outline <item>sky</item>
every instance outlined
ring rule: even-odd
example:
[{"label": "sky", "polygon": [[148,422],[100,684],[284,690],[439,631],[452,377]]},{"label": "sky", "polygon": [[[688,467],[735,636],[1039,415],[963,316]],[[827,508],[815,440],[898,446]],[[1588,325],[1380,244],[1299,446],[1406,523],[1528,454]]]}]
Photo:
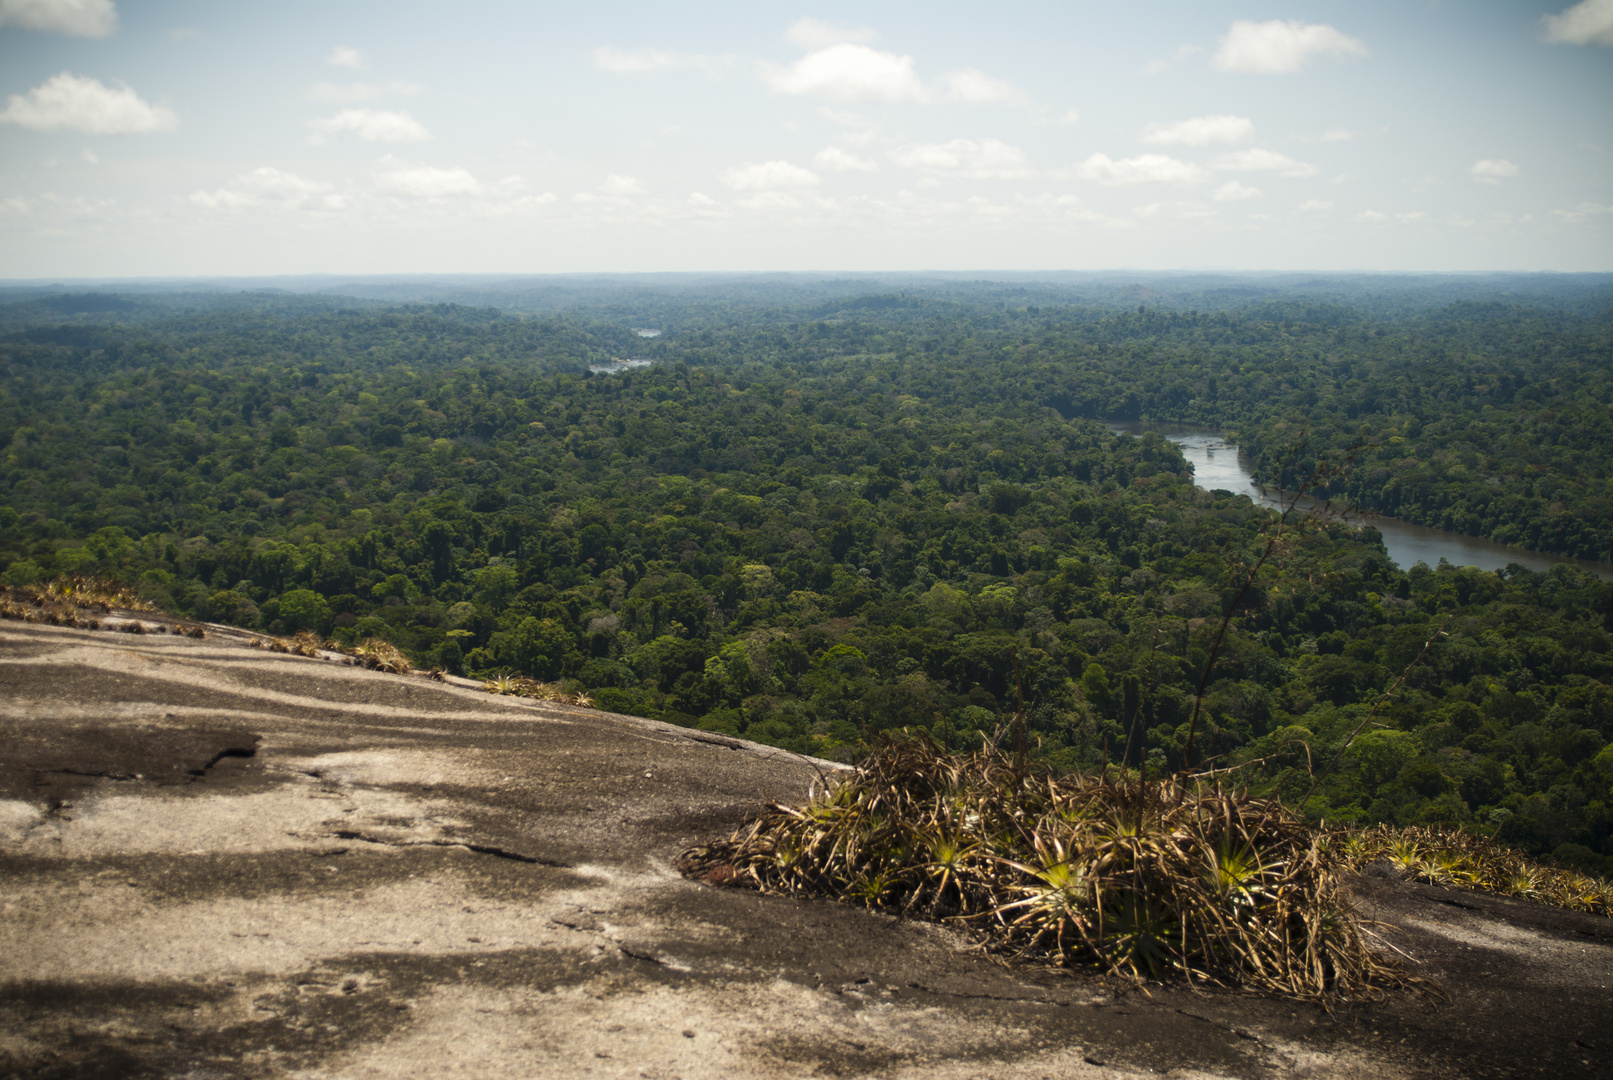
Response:
[{"label": "sky", "polygon": [[0,0],[0,279],[146,276],[703,271],[1144,270],[1613,271],[1613,0],[1094,3],[721,3],[578,5],[547,3],[278,0],[275,4],[115,0]]}]

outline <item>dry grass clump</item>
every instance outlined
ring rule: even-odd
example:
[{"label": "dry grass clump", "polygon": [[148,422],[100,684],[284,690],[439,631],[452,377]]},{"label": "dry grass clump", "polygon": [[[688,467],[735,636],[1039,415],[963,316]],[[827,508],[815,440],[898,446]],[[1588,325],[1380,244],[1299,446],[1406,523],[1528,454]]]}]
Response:
[{"label": "dry grass clump", "polygon": [[198,638],[205,637],[205,631],[199,624],[185,623],[166,625],[159,623],[145,624],[136,619],[103,621],[101,617],[116,609],[149,612],[157,610],[115,579],[73,575],[53,580],[42,585],[0,587],[0,618],[45,625],[95,630],[107,629],[136,634],[167,633]]},{"label": "dry grass clump", "polygon": [[146,612],[156,611],[155,606],[142,599],[137,592],[115,578],[95,575],[75,575],[54,578],[40,587],[42,595],[49,600],[104,611],[114,608]]},{"label": "dry grass clump", "polygon": [[533,681],[520,677],[507,674],[497,674],[483,682],[482,690],[497,695],[532,696],[530,690],[541,685]]},{"label": "dry grass clump", "polygon": [[407,657],[390,643],[378,638],[368,638],[353,648],[350,654],[367,668],[394,674],[403,675],[409,674],[413,667]]},{"label": "dry grass clump", "polygon": [[[398,675],[407,675],[413,672],[413,666],[406,656],[392,644],[380,638],[368,638],[351,647],[334,639],[324,639],[304,629],[292,637],[254,637],[247,642],[250,646],[278,653],[319,659],[332,652],[347,656],[349,663],[375,670]],[[440,668],[425,673],[434,678],[440,678]]]},{"label": "dry grass clump", "polygon": [[98,616],[109,612],[115,607],[130,610],[150,611],[153,607],[114,579],[73,575],[37,585],[0,587],[0,617],[39,624],[101,630],[102,623]]},{"label": "dry grass clump", "polygon": [[260,648],[275,653],[301,656],[309,658],[321,658],[325,650],[339,650],[335,643],[322,641],[318,636],[309,631],[303,630],[292,637],[252,638],[248,643],[253,647]]},{"label": "dry grass clump", "polygon": [[0,618],[46,625],[72,627],[87,629],[101,629],[103,624],[99,618],[91,612],[80,609],[76,605],[47,602],[42,595],[29,593],[19,589],[0,596]]},{"label": "dry grass clump", "polygon": [[1404,875],[1430,884],[1501,894],[1591,914],[1613,917],[1613,883],[1572,871],[1547,866],[1481,836],[1459,830],[1379,825],[1368,830],[1337,833],[1335,842],[1342,864],[1355,870],[1383,860]]},{"label": "dry grass clump", "polygon": [[557,683],[547,683],[509,674],[494,675],[483,683],[482,690],[491,694],[518,696],[588,708],[593,708],[592,698],[586,693],[569,694]]},{"label": "dry grass clump", "polygon": [[886,742],[854,773],[799,808],[778,805],[728,839],[683,853],[682,871],[715,884],[743,884],[769,893],[828,896],[889,912],[951,922],[973,931],[989,949],[1017,957],[1097,970],[1133,979],[1177,975],[1196,981],[1314,1000],[1368,997],[1390,987],[1421,985],[1367,946],[1366,934],[1348,908],[1324,836],[1280,805],[1206,783],[1069,776],[1015,768],[1010,758],[992,749],[955,757],[926,742]]}]

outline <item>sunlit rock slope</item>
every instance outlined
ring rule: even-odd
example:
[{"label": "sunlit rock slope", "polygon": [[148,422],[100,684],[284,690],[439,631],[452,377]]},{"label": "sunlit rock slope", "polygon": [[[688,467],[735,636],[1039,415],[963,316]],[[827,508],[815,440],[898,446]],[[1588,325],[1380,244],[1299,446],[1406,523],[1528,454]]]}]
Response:
[{"label": "sunlit rock slope", "polygon": [[734,827],[766,800],[801,800],[818,777],[815,765],[779,751],[637,719],[492,696],[468,688],[246,648],[242,637],[217,627],[203,640],[6,623],[0,638],[0,1076],[38,1077],[666,1077],[1267,1077],[1596,1075],[1613,1057],[1605,1022],[1613,979],[1613,934],[1604,920],[1371,878],[1357,885],[1366,912],[1404,929],[1386,934],[1453,997],[1440,1007],[1403,999],[1329,1013],[1284,1002],[1165,986],[1121,993],[1091,977],[1009,967],[974,952],[954,933],[833,904],[784,900],[684,881],[671,868],[678,851]]}]

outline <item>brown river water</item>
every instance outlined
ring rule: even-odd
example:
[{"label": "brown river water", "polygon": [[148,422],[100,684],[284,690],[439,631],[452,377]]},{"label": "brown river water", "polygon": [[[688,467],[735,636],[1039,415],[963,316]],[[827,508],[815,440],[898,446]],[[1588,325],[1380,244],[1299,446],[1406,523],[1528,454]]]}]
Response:
[{"label": "brown river water", "polygon": [[[1519,548],[1363,511],[1347,511],[1344,516],[1353,523],[1372,526],[1381,532],[1387,552],[1402,570],[1421,562],[1436,567],[1442,557],[1455,565],[1495,571],[1515,562],[1532,570],[1544,571],[1559,563],[1573,564],[1607,580],[1613,580],[1613,565]],[[1206,490],[1223,490],[1246,495],[1260,505],[1276,508],[1286,504],[1283,492],[1257,484],[1241,460],[1237,445],[1227,442],[1217,430],[1186,425],[1137,421],[1106,421],[1106,426],[1114,432],[1135,435],[1155,431],[1176,445],[1195,470],[1195,485]],[[1312,512],[1319,506],[1314,500],[1302,499],[1298,508]]]}]

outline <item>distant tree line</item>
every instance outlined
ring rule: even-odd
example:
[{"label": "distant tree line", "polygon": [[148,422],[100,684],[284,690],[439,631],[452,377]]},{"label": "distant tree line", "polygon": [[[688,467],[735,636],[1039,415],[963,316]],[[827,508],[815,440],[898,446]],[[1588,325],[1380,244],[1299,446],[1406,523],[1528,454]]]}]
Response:
[{"label": "distant tree line", "polygon": [[[926,301],[797,315],[725,309],[645,344],[624,323],[434,307],[358,308],[234,302],[141,321],[118,309],[39,318],[2,335],[0,578],[13,585],[71,572],[117,573],[177,613],[268,630],[389,639],[421,662],[480,676],[503,670],[588,686],[601,706],[830,756],[852,756],[881,730],[916,727],[957,748],[994,737],[1013,708],[1018,661],[1038,755],[1071,770],[1113,762],[1157,771],[1184,765],[1193,698],[1217,625],[1274,524],[1248,501],[1199,491],[1177,450],[1159,437],[1116,436],[1088,417],[1128,415],[1227,424],[1273,468],[1301,469],[1365,436],[1371,445],[1337,484],[1344,495],[1410,491],[1426,462],[1429,491],[1469,514],[1530,438],[1529,494],[1482,504],[1544,537],[1605,537],[1603,443],[1568,452],[1605,418],[1603,325],[1463,308],[1380,327],[1357,313],[1261,309],[1229,314],[1014,311]],[[1445,632],[1306,807],[1333,820],[1461,823],[1595,871],[1613,854],[1613,705],[1608,626],[1613,588],[1569,566],[1543,573],[1392,566],[1373,530],[1310,519],[1290,525],[1274,561],[1244,596],[1210,682],[1193,758],[1252,762],[1251,780],[1296,801],[1310,784],[1308,761],[1328,760],[1430,638]],[[587,367],[631,351],[658,359],[651,369],[593,377]]]}]

